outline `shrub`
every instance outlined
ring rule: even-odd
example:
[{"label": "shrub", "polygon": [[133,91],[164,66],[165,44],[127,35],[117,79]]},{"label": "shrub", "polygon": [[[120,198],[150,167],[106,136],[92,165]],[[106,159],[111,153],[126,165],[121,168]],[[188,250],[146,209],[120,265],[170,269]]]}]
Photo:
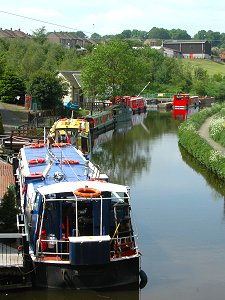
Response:
[{"label": "shrub", "polygon": [[220,152],[215,150],[199,135],[198,131],[201,126],[208,117],[220,111],[225,105],[223,104],[217,105],[210,108],[205,109],[199,112],[192,116],[186,121],[181,124],[178,131],[179,141],[180,144],[193,156],[201,163],[220,177],[220,178],[225,179],[225,156],[220,153]]}]

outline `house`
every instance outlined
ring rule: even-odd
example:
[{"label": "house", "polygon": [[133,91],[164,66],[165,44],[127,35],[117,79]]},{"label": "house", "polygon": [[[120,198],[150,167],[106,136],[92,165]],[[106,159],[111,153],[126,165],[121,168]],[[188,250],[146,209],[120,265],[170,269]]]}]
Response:
[{"label": "house", "polygon": [[152,46],[151,48],[156,50],[160,52],[165,56],[172,58],[181,58],[182,56],[182,55],[179,51],[172,49],[161,46]]},{"label": "house", "polygon": [[144,45],[147,45],[151,47],[158,46],[161,44],[161,40],[159,39],[147,39],[144,41]]},{"label": "house", "polygon": [[27,34],[21,31],[20,29],[16,30],[12,30],[12,27],[9,31],[9,29],[2,30],[4,29],[0,28],[0,38],[27,38],[31,37]]},{"label": "house", "polygon": [[180,52],[184,58],[194,58],[211,59],[211,45],[208,41],[204,40],[164,40],[163,43],[163,47],[169,48]]},{"label": "house", "polygon": [[63,45],[64,47],[71,48],[77,48],[84,49],[87,45],[91,45],[94,43],[93,41],[86,38],[82,38],[78,36],[74,33],[60,32],[54,32],[56,31],[48,33],[47,38],[50,42],[52,42]]},{"label": "house", "polygon": [[68,83],[69,87],[68,91],[68,95],[63,97],[63,102],[69,102],[77,104],[81,106],[82,106],[83,102],[83,96],[82,92],[80,79],[81,75],[81,72],[79,71],[70,71],[64,70],[58,72],[58,77],[62,78],[66,82]]}]

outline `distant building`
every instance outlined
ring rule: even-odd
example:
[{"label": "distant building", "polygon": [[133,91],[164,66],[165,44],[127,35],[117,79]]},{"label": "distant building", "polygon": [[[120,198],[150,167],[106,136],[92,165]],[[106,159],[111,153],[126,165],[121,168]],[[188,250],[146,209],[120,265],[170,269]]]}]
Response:
[{"label": "distant building", "polygon": [[168,48],[161,46],[152,46],[151,48],[156,50],[160,52],[165,56],[173,58],[182,58],[182,56],[181,52],[178,51],[173,49]]},{"label": "distant building", "polygon": [[16,30],[12,30],[12,27],[9,31],[9,29],[2,30],[4,29],[0,28],[0,38],[27,38],[31,37],[27,34],[21,31],[20,29]]},{"label": "distant building", "polygon": [[147,39],[144,41],[144,45],[147,45],[151,47],[158,46],[161,44],[161,40],[159,39]]},{"label": "distant building", "polygon": [[79,48],[84,49],[87,45],[91,45],[94,44],[94,41],[86,38],[82,38],[78,36],[74,33],[60,32],[52,32],[47,35],[47,39],[51,42],[52,42],[63,45],[64,47],[71,48]]},{"label": "distant building", "polygon": [[194,58],[211,59],[211,45],[208,41],[204,40],[164,40],[163,43],[163,47],[164,47],[175,50],[181,53],[184,58]]},{"label": "distant building", "polygon": [[68,96],[64,96],[63,100],[64,102],[68,102],[75,103],[81,106],[82,106],[83,102],[83,97],[80,80],[81,72],[79,71],[72,71],[62,70],[64,71],[59,71],[58,76],[67,82],[69,86],[68,92]]}]

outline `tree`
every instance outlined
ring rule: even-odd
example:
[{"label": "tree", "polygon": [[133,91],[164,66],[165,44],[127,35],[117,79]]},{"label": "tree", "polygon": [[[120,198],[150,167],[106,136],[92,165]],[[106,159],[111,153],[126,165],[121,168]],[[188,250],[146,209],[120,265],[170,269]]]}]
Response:
[{"label": "tree", "polygon": [[84,33],[83,31],[76,31],[78,32],[74,32],[78,37],[83,38],[87,38],[87,37]]},{"label": "tree", "polygon": [[191,38],[191,37],[187,32],[186,30],[177,29],[173,29],[169,31],[171,39],[180,40],[190,40]]},{"label": "tree", "polygon": [[124,39],[128,39],[132,37],[132,33],[131,30],[124,30],[121,34],[122,38]]},{"label": "tree", "polygon": [[45,28],[44,26],[40,28],[35,30],[35,31],[32,32],[32,36],[33,40],[37,42],[37,43],[44,44],[47,40],[47,33]]},{"label": "tree", "polygon": [[17,206],[16,205],[16,194],[15,187],[14,185],[10,185],[7,190],[7,191],[3,197],[2,200],[0,208],[0,219],[2,222],[1,227],[1,231],[4,232],[8,232],[8,233],[17,231],[16,222],[16,216],[19,212],[19,210]]},{"label": "tree", "polygon": [[3,74],[0,80],[0,96],[2,101],[12,103],[14,102],[15,97],[19,96],[23,98],[26,92],[26,89],[24,81],[13,71],[10,69],[6,69]]},{"label": "tree", "polygon": [[62,104],[61,100],[63,96],[67,94],[68,87],[60,78],[56,77],[56,75],[48,71],[38,71],[32,76],[29,87],[29,92],[31,93],[32,97],[34,97],[41,103],[42,109],[51,109],[55,110],[58,106],[62,106]]},{"label": "tree", "polygon": [[166,29],[154,27],[149,31],[148,36],[148,38],[156,38],[164,40],[165,39],[169,39],[171,38],[168,30]]},{"label": "tree", "polygon": [[94,33],[91,35],[91,39],[92,39],[97,42],[100,42],[102,40],[102,36],[100,34]]},{"label": "tree", "polygon": [[89,55],[84,58],[83,67],[81,75],[82,83],[84,94],[90,97],[114,98],[116,95],[133,94],[137,92],[137,84],[139,73],[137,72],[140,68],[137,64],[137,60],[131,47],[126,42],[119,40],[114,40],[104,45],[100,45]]}]

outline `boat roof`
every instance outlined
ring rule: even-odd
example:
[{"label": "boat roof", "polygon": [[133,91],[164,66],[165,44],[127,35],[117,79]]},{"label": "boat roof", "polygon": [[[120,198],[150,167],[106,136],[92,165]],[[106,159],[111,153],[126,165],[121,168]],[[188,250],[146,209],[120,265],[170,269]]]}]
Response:
[{"label": "boat roof", "polygon": [[[22,171],[25,178],[25,182],[34,184],[34,190],[40,185],[48,186],[56,182],[55,174],[63,174],[63,180],[66,181],[86,180],[88,177],[92,177],[98,170],[92,163],[85,159],[85,158],[81,151],[77,149],[73,146],[69,144],[64,144],[63,147],[53,147],[49,149],[46,144],[39,148],[28,146],[21,148],[19,156],[20,155],[22,160],[21,164],[23,169]],[[43,174],[43,177],[34,175],[39,173]],[[40,160],[40,163],[35,163],[35,160]],[[65,161],[76,162],[69,164]],[[89,166],[87,173],[87,162]]]},{"label": "boat roof", "polygon": [[51,194],[55,194],[65,192],[69,192],[73,193],[76,189],[80,188],[84,188],[87,187],[96,189],[102,192],[106,191],[110,192],[121,193],[127,193],[128,191],[128,187],[126,186],[117,184],[109,183],[105,181],[100,181],[96,180],[94,181],[90,180],[87,180],[83,181],[63,182],[56,183],[49,186],[39,186],[37,190],[43,195]]},{"label": "boat roof", "polygon": [[89,124],[87,120],[83,119],[73,119],[63,118],[65,119],[60,119],[55,122],[50,130],[52,132],[56,131],[54,130],[69,129],[78,129],[84,131],[88,131],[89,129]]}]

